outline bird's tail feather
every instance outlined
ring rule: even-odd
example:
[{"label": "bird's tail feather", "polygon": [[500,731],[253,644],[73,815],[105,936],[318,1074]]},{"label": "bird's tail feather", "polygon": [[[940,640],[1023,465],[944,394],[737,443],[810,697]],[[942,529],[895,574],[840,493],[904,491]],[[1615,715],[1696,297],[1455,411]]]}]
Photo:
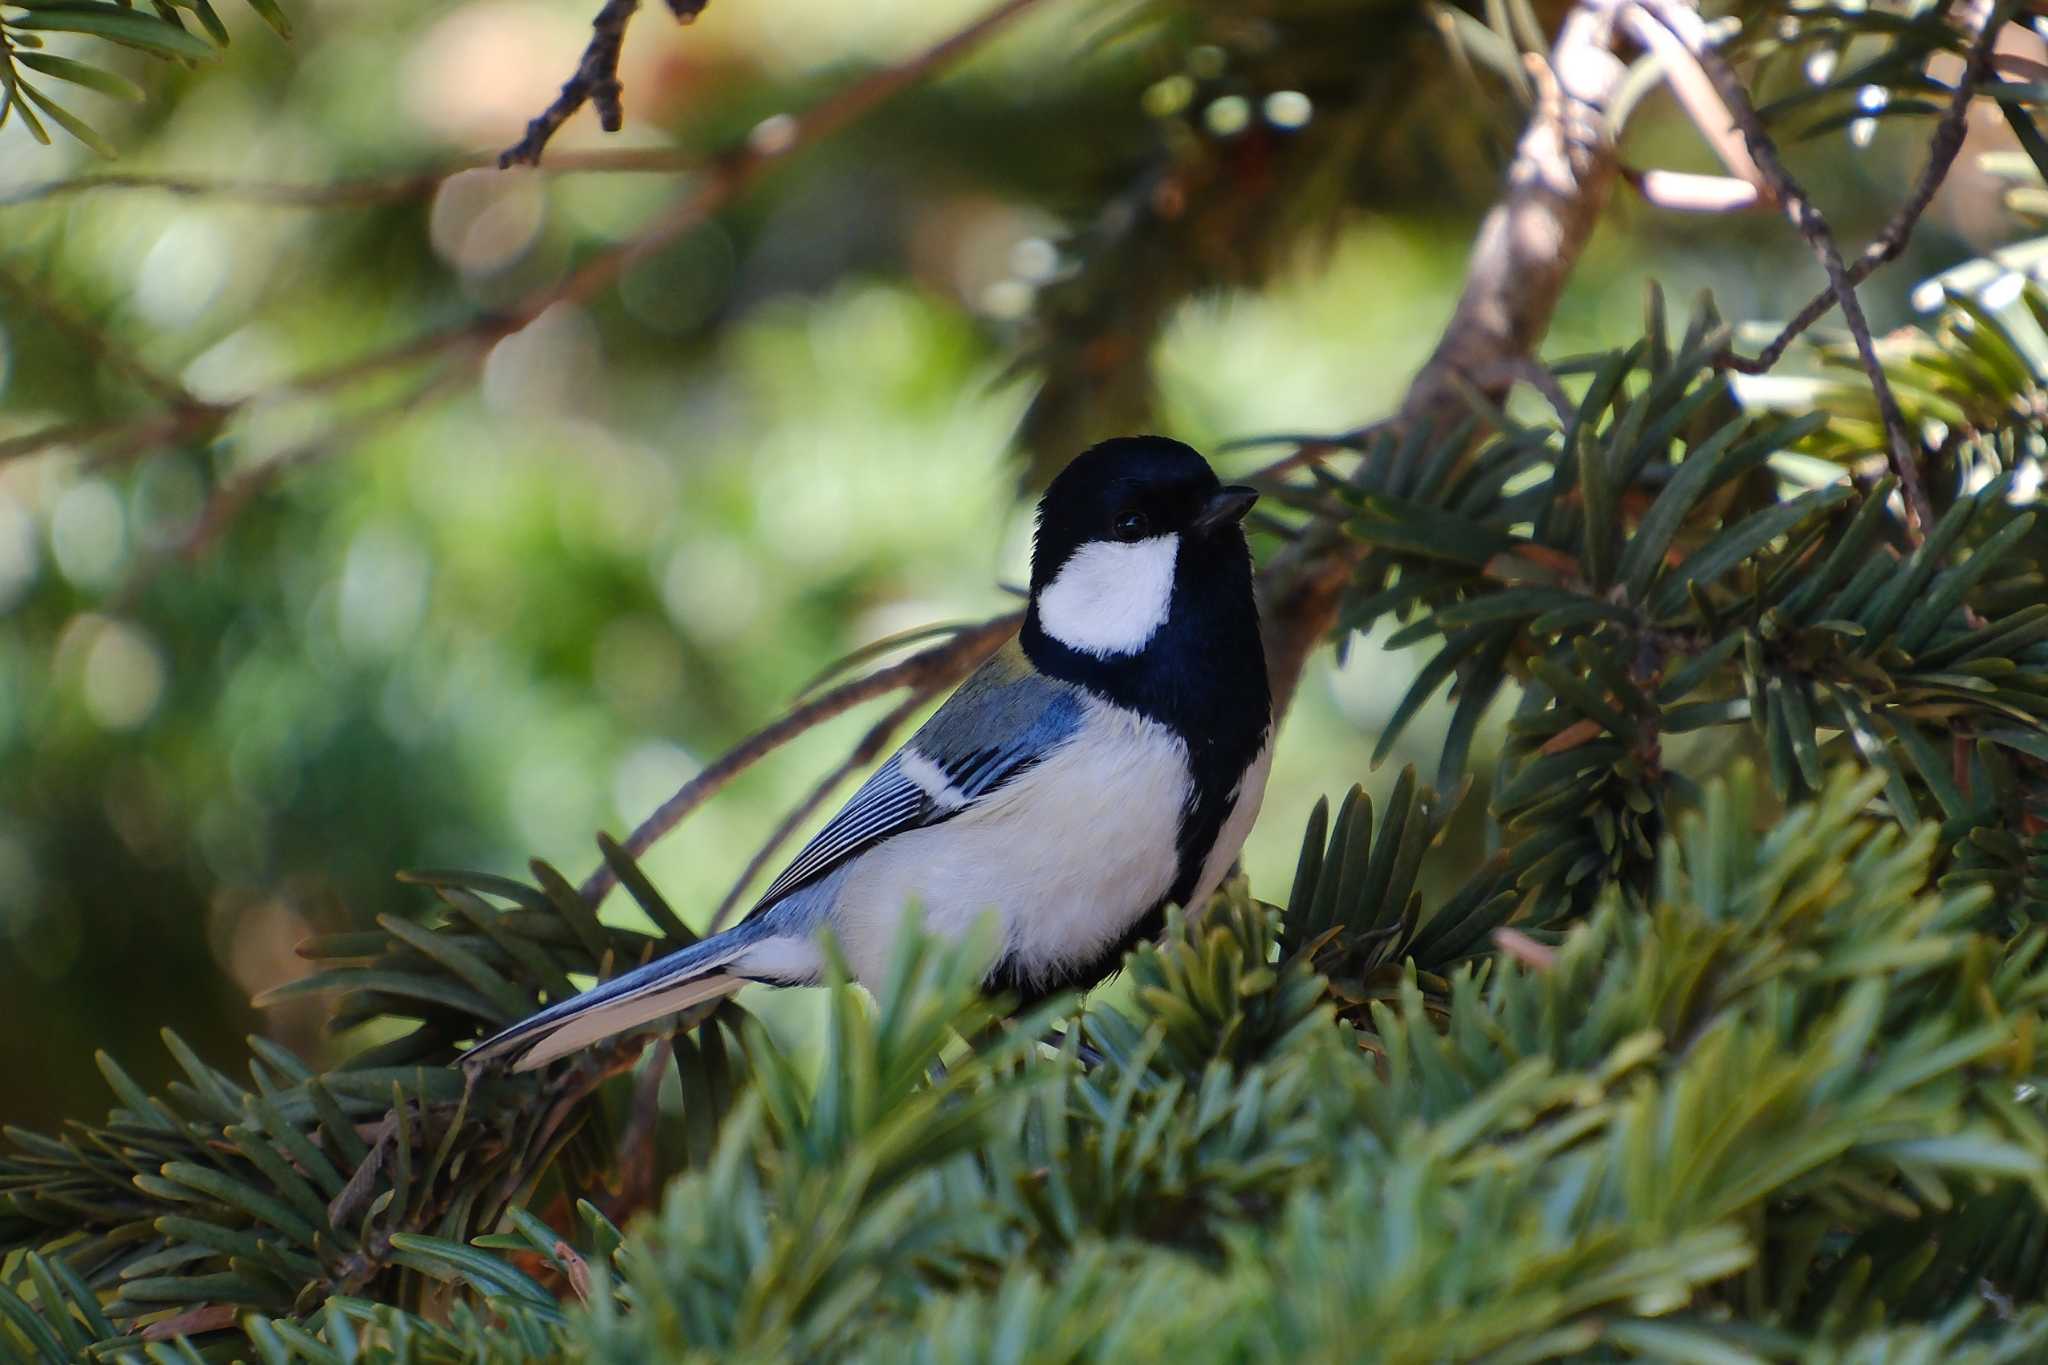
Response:
[{"label": "bird's tail feather", "polygon": [[528,1071],[587,1045],[650,1020],[738,990],[746,979],[720,970],[743,950],[750,936],[729,931],[624,974],[530,1016],[478,1044],[463,1056],[467,1066],[511,1059],[513,1071]]},{"label": "bird's tail feather", "polygon": [[668,986],[591,1005],[552,1026],[525,1050],[513,1065],[514,1071],[530,1071],[597,1041],[664,1015],[674,1013],[698,1003],[730,994],[746,983],[744,978],[720,972],[690,979]]}]

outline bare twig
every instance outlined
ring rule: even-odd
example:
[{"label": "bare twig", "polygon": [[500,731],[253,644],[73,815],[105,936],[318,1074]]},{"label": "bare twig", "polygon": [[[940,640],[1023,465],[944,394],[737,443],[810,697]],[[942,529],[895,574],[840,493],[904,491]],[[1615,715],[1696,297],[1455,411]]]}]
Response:
[{"label": "bare twig", "polygon": [[1786,168],[1736,74],[1715,48],[1705,44],[1703,26],[1696,11],[1681,0],[1635,0],[1641,9],[1682,40],[1712,84],[1748,145],[1748,151],[1770,192],[1822,264],[1871,384],[1887,435],[1888,456],[1900,481],[1913,531],[1923,534],[1933,522],[1919,467],[1918,441],[1911,433],[1878,356],[1870,328],[1834,236],[1820,210]]},{"label": "bare twig", "polygon": [[1219,452],[1289,442],[1295,447],[1290,453],[1241,476],[1245,481],[1264,486],[1277,484],[1282,475],[1297,469],[1316,464],[1341,453],[1357,453],[1366,450],[1387,424],[1380,422],[1346,431],[1324,435],[1271,435],[1225,442],[1216,447]]},{"label": "bare twig", "polygon": [[[639,0],[606,0],[592,21],[593,34],[573,75],[563,85],[554,101],[529,123],[521,140],[500,154],[497,165],[502,169],[517,164],[538,165],[545,147],[558,129],[587,103],[595,107],[603,131],[616,133],[623,124],[618,66],[628,23],[639,8]],[[706,0],[668,0],[679,23],[693,22]]]},{"label": "bare twig", "polygon": [[[1968,115],[1974,99],[1986,82],[2004,19],[1989,0],[1967,8],[1977,26],[1964,67],[1929,144],[1928,158],[1909,196],[1845,274],[1852,289],[1903,252],[1919,220],[1946,179],[1966,138]],[[1730,354],[1721,359],[1722,366],[1746,374],[1765,374],[1781,361],[1790,344],[1833,309],[1839,296],[1832,284],[1808,302],[1753,359]]]},{"label": "bare twig", "polygon": [[717,908],[705,932],[710,935],[722,929],[746,891],[780,849],[846,778],[875,760],[905,722],[945,685],[917,688],[871,728],[844,760],[825,776],[799,804],[790,810],[755,854]]},{"label": "bare twig", "polygon": [[1711,79],[1697,60],[1694,49],[1706,45],[1705,22],[1695,11],[1684,35],[1650,18],[1639,6],[1624,10],[1621,19],[1635,38],[1661,61],[1666,85],[1731,175],[1752,187],[1759,194],[1769,195],[1770,187],[1756,165]]},{"label": "bare twig", "polygon": [[592,22],[593,35],[575,71],[546,110],[530,122],[520,142],[500,153],[500,170],[516,164],[538,164],[544,147],[558,128],[587,102],[595,106],[602,130],[615,133],[623,126],[622,87],[617,73],[627,25],[639,7],[639,0],[606,0]]},{"label": "bare twig", "polygon": [[1723,214],[1748,210],[1758,206],[1763,197],[1758,188],[1750,182],[1732,177],[1675,172],[1656,169],[1635,171],[1625,167],[1622,173],[1625,179],[1646,202],[1657,208],[1686,213]]},{"label": "bare twig", "polygon": [[[1467,411],[1462,384],[1501,400],[1546,331],[1563,288],[1585,248],[1619,169],[1605,111],[1627,71],[1614,52],[1616,14],[1624,0],[1581,0],[1565,18],[1551,52],[1540,98],[1520,141],[1502,198],[1484,220],[1474,245],[1462,294],[1435,351],[1414,378],[1394,423],[1397,430],[1451,430]],[[1340,518],[1327,515],[1274,557],[1259,581],[1268,671],[1277,709],[1285,710],[1308,657],[1335,625],[1339,601],[1364,546],[1344,534]]]},{"label": "bare twig", "polygon": [[[690,780],[632,832],[621,845],[628,855],[636,858],[754,763],[802,734],[864,702],[903,689],[926,700],[967,675],[1015,633],[1021,624],[1021,613],[1011,613],[961,629],[943,642],[887,667],[829,689],[797,707],[734,747]],[[596,906],[617,882],[608,860],[585,879],[579,891],[586,903]]]},{"label": "bare twig", "polygon": [[[456,174],[496,166],[496,155],[476,155],[412,171],[318,183],[283,182],[197,175],[142,173],[100,173],[38,183],[0,194],[0,209],[102,191],[148,192],[290,208],[326,209],[400,202],[429,194]],[[672,173],[697,167],[702,161],[700,154],[669,146],[556,152],[532,171],[547,176],[599,173]]]}]

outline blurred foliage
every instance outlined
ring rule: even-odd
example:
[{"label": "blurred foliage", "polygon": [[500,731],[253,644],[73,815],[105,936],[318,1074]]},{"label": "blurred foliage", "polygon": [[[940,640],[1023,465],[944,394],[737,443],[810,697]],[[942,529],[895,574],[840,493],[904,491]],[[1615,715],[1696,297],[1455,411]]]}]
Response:
[{"label": "blurred foliage", "polygon": [[[1839,231],[1875,231],[1907,191],[1973,21],[2011,22],[1959,166],[1901,264],[1867,284],[1883,362],[1923,451],[1937,522],[1918,540],[1894,497],[1866,373],[1825,323],[1770,376],[1728,378],[1717,362],[1817,284],[1783,222],[1614,212],[1558,313],[1539,387],[1450,430],[1367,429],[1427,351],[1561,4],[1146,0],[1080,16],[1053,4],[976,59],[794,157],[588,302],[553,307],[461,370],[295,388],[290,379],[511,307],[642,231],[698,161],[949,31],[969,7],[718,3],[687,31],[641,22],[621,67],[640,172],[415,175],[508,140],[567,74],[587,15],[522,4],[291,6],[289,46],[249,11],[37,2],[0,7],[10,103],[0,167],[0,965],[10,1148],[0,1159],[0,1353],[53,1360],[1354,1359],[1958,1360],[2031,1359],[2043,1350],[2042,926],[2048,897],[2048,530],[2039,526],[2048,332],[2039,230],[2043,51],[2031,6],[1736,4],[1720,29]],[[1315,458],[1268,476],[1267,553],[1316,517],[1356,546],[1339,649],[1293,710],[1244,879],[1089,1000],[1002,1025],[950,949],[910,943],[873,1009],[848,988],[725,1004],[519,1078],[468,1079],[445,1064],[498,1023],[689,941],[764,828],[867,720],[851,716],[752,771],[650,856],[600,914],[569,890],[592,829],[632,824],[836,656],[904,627],[995,610],[1026,543],[1007,446],[1033,481],[1091,436],[1155,422],[1192,438],[1326,431]],[[75,110],[135,173],[232,178],[179,190],[48,183],[89,169],[83,143],[35,142],[26,72],[77,86]],[[1640,58],[1627,88],[1630,161],[1684,167],[1708,156]],[[522,865],[534,878],[432,873],[394,889],[394,867]],[[144,88],[117,105],[50,56]]]}]

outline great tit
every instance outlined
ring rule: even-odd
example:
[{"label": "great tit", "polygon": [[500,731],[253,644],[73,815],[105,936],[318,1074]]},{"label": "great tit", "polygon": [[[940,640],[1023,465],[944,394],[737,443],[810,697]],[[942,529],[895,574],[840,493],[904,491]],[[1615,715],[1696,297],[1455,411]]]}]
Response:
[{"label": "great tit", "polygon": [[884,980],[905,906],[919,906],[928,931],[957,938],[993,909],[1000,927],[987,987],[1034,1001],[1059,990],[1089,987],[1116,971],[1130,946],[1160,933],[1168,905],[1204,905],[1236,859],[1264,798],[1274,726],[1242,519],[1257,497],[1249,487],[1223,486],[1198,452],[1166,437],[1142,436],[1107,440],[1075,458],[1051,483],[1039,504],[1027,609],[1019,635],[981,666],[807,845],[737,926],[545,1009],[475,1046],[464,1062],[532,1069],[610,1035],[753,983],[815,985],[827,969],[819,934],[829,928],[856,977],[873,988]]}]

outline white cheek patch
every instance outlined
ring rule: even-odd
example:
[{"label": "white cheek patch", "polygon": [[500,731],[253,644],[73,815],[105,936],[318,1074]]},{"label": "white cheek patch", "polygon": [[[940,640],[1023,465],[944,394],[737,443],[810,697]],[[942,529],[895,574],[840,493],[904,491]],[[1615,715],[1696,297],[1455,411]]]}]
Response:
[{"label": "white cheek patch", "polygon": [[1070,557],[1038,598],[1039,624],[1049,636],[1071,649],[1101,657],[1138,652],[1170,617],[1179,536],[1174,534],[1128,543],[1102,541],[1085,544]]}]

